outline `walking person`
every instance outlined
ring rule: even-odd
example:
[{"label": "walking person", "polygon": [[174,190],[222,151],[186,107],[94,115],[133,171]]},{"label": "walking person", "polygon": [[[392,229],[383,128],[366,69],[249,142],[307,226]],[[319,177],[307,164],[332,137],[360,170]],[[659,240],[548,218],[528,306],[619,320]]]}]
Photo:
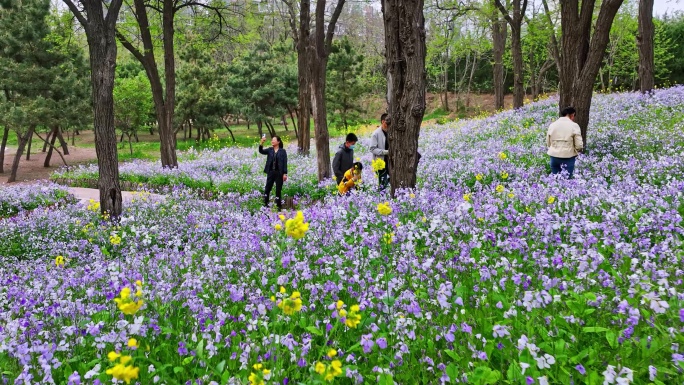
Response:
[{"label": "walking person", "polygon": [[389,166],[388,162],[389,144],[387,137],[387,130],[391,123],[391,120],[387,113],[383,113],[380,120],[382,124],[373,133],[371,137],[370,150],[373,155],[374,160],[382,158],[385,164],[385,168],[381,170],[378,170],[378,174],[379,190],[382,191],[389,185]]},{"label": "walking person", "polygon": [[279,211],[282,209],[282,190],[283,182],[287,181],[287,155],[283,147],[282,139],[278,136],[274,136],[271,140],[272,147],[264,149],[262,144],[267,140],[264,135],[260,141],[259,150],[261,154],[267,155],[267,159],[264,171],[267,175],[267,179],[264,194],[264,206],[268,207],[270,199],[270,193],[274,184],[276,187],[276,204]]},{"label": "walking person", "polygon": [[339,146],[338,150],[333,159],[332,167],[336,182],[339,184],[343,177],[345,172],[354,166],[354,149],[355,145],[358,140],[357,136],[353,133],[349,133],[346,137],[345,142]]},{"label": "walking person", "polygon": [[583,149],[583,141],[580,128],[578,124],[574,122],[576,111],[572,106],[564,108],[561,112],[561,117],[551,124],[548,129],[546,139],[546,144],[548,149],[547,153],[550,157],[551,174],[559,174],[564,168],[569,173],[569,179],[573,177],[575,165],[576,157]]}]

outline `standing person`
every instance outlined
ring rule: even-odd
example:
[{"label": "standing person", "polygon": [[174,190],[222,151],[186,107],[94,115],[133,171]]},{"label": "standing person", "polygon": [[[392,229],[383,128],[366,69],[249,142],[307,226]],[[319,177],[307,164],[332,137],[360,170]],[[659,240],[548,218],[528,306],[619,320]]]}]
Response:
[{"label": "standing person", "polygon": [[387,138],[387,131],[392,121],[386,112],[381,115],[381,125],[373,133],[371,137],[370,151],[373,155],[374,160],[377,159],[383,159],[385,163],[385,168],[378,171],[379,190],[384,190],[389,183],[389,167],[388,162],[389,142]]},{"label": "standing person", "polygon": [[264,195],[264,206],[268,207],[270,197],[270,193],[274,183],[276,186],[276,204],[279,211],[282,209],[282,188],[283,184],[287,179],[287,156],[286,151],[282,148],[283,144],[280,136],[274,136],[271,141],[272,147],[263,150],[263,144],[266,139],[265,134],[260,141],[259,150],[261,154],[267,155],[267,159],[264,171],[267,175],[267,178]]},{"label": "standing person", "polygon": [[340,183],[346,171],[350,169],[354,163],[354,147],[359,138],[353,133],[349,133],[346,137],[345,142],[339,146],[338,150],[333,159],[332,167],[337,183]]},{"label": "standing person", "polygon": [[552,174],[559,174],[564,167],[569,174],[569,178],[573,177],[576,158],[579,153],[583,150],[583,141],[580,128],[578,124],[574,122],[576,111],[573,107],[566,107],[561,112],[561,117],[550,125],[547,132],[546,141]]}]

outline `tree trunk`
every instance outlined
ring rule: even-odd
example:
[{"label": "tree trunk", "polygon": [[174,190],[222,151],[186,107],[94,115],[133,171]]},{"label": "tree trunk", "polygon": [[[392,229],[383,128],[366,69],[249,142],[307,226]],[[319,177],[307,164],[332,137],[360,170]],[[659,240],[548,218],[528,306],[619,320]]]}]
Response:
[{"label": "tree trunk", "polygon": [[47,150],[48,144],[50,139],[53,134],[54,130],[54,126],[53,129],[50,130],[47,135],[43,145],[42,152],[46,152]]},{"label": "tree trunk", "polygon": [[95,144],[99,171],[98,186],[100,193],[101,214],[107,213],[112,217],[120,217],[122,210],[122,200],[119,176],[116,135],[114,120],[114,105],[113,94],[117,47],[113,27],[111,31],[105,30],[104,26],[93,23],[91,27],[91,33],[88,37],[93,95],[93,105]]},{"label": "tree trunk", "polygon": [[256,122],[258,131],[258,135],[260,138],[264,136],[263,131],[262,125],[262,121],[261,120],[257,120]]},{"label": "tree trunk", "polygon": [[654,0],[639,0],[639,18],[637,42],[639,53],[639,66],[640,92],[645,93],[651,91],[654,86],[654,34],[653,11]]},{"label": "tree trunk", "polygon": [[443,68],[444,84],[443,82],[444,90],[444,95],[443,108],[445,112],[449,112],[448,93],[448,64],[447,66],[448,60],[448,49],[447,51],[447,59],[446,57],[447,63],[443,64]]},{"label": "tree trunk", "polygon": [[35,130],[35,125],[32,125],[29,129],[25,136],[21,136],[18,132],[17,134],[18,138],[18,145],[11,168],[10,175],[7,182],[10,183],[15,182],[20,161],[23,151],[33,134],[34,128]]},{"label": "tree trunk", "polygon": [[54,147],[57,137],[56,132],[57,126],[55,126],[51,132],[52,134],[50,138],[50,136],[46,137],[45,141],[44,142],[44,146],[49,146],[44,162],[44,167],[48,167],[50,166],[50,162]]},{"label": "tree trunk", "polygon": [[29,131],[31,135],[28,138],[28,145],[27,149],[26,158],[27,161],[30,160],[31,146],[32,148],[33,131],[35,128]]},{"label": "tree trunk", "polygon": [[294,116],[293,110],[289,107],[291,106],[287,106],[288,113],[289,113],[294,130],[295,136],[297,138],[299,137],[297,124],[295,119]]},{"label": "tree trunk", "polygon": [[164,85],[162,85],[161,77],[158,70],[154,54],[154,48],[146,5],[144,0],[134,0],[134,6],[144,50],[140,51],[127,40],[125,36],[117,31],[117,36],[122,44],[144,67],[150,83],[155,109],[160,139],[160,146],[161,162],[163,167],[176,168],[178,165],[176,153],[176,140],[173,128],[173,120],[175,104],[175,84],[176,80],[175,67],[174,44],[173,40],[174,32],[174,16],[175,10],[173,0],[163,0],[162,19],[164,58]]},{"label": "tree trunk", "polygon": [[321,182],[332,177],[329,143],[329,133],[327,125],[327,119],[325,99],[325,77],[327,62],[327,57],[322,58],[318,57],[313,67],[310,80],[312,81],[312,102],[314,117],[315,138],[317,157],[318,181]]},{"label": "tree trunk", "polygon": [[9,127],[5,126],[3,132],[2,140],[0,144],[0,173],[4,173],[4,161],[6,146],[10,130]]},{"label": "tree trunk", "polygon": [[[560,1],[561,9],[561,28],[562,32],[561,45],[560,100],[559,110],[569,106],[574,106],[577,111],[575,121],[580,126],[586,149],[589,117],[593,87],[608,43],[610,30],[616,13],[624,0],[604,0],[601,4],[596,22],[592,24],[592,18],[594,11],[595,0],[583,0],[580,13],[578,0]],[[595,25],[593,36],[591,32],[591,24]]]},{"label": "tree trunk", "polygon": [[504,18],[511,27],[511,50],[513,62],[514,82],[514,95],[513,108],[519,108],[523,106],[525,93],[524,84],[524,69],[521,34],[522,25],[527,5],[527,0],[513,0],[512,4],[513,8],[513,14],[512,18],[500,0],[495,0],[495,5],[501,12]]},{"label": "tree trunk", "polygon": [[57,126],[57,137],[60,143],[60,145],[63,149],[64,156],[65,155],[69,155],[68,147],[67,143],[64,138],[62,132],[62,130],[60,126]]},{"label": "tree trunk", "polygon": [[496,18],[492,24],[493,48],[493,57],[494,61],[493,70],[493,85],[495,97],[495,106],[496,110],[502,110],[504,107],[504,65],[503,61],[507,35],[507,23],[499,17],[497,12]]},{"label": "tree trunk", "polygon": [[310,0],[301,0],[300,11],[300,22],[297,46],[298,57],[297,61],[298,65],[298,87],[299,111],[298,115],[299,121],[298,152],[303,155],[308,155],[310,150],[310,118],[311,98],[309,86],[309,57],[312,53],[310,51]]},{"label": "tree trunk", "polygon": [[388,81],[389,111],[392,122],[388,130],[389,148],[389,169],[392,196],[396,196],[397,188],[414,188],[416,184],[416,174],[419,157],[417,150],[421,124],[425,109],[426,76],[425,65],[426,50],[425,41],[425,22],[423,12],[424,0],[383,0],[382,8],[385,31],[385,43],[386,61],[388,68]]},{"label": "tree trunk", "polygon": [[236,142],[233,132],[230,127],[228,122],[227,119],[223,118],[222,121],[224,125],[225,128],[229,131],[231,138],[233,142],[233,143],[237,143]]}]

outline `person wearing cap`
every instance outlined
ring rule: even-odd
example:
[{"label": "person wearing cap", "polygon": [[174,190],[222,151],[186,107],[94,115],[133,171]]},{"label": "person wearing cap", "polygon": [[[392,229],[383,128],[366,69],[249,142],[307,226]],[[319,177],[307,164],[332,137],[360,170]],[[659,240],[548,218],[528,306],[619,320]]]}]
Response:
[{"label": "person wearing cap", "polygon": [[388,163],[389,143],[387,136],[387,130],[391,123],[391,119],[387,113],[383,113],[381,116],[381,125],[373,133],[371,137],[370,150],[373,155],[374,160],[379,159],[383,159],[385,163],[385,168],[378,171],[379,190],[383,190],[386,189],[389,183],[389,167]]}]

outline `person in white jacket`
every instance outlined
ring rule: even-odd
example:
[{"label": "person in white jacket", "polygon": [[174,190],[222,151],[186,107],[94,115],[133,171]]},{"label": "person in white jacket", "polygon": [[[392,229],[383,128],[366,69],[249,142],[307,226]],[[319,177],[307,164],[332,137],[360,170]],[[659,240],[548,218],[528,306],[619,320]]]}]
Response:
[{"label": "person in white jacket", "polygon": [[561,112],[561,117],[549,126],[546,137],[547,153],[550,157],[550,163],[552,174],[557,174],[561,173],[563,169],[567,170],[570,179],[573,175],[575,166],[576,157],[583,149],[583,141],[580,128],[578,124],[574,122],[576,111],[573,107],[566,107]]},{"label": "person in white jacket", "polygon": [[373,155],[374,160],[377,159],[383,159],[385,163],[385,168],[378,171],[379,190],[383,190],[389,185],[389,166],[388,162],[389,144],[387,137],[387,131],[392,121],[386,112],[381,115],[381,125],[373,133],[371,137],[370,150]]}]

